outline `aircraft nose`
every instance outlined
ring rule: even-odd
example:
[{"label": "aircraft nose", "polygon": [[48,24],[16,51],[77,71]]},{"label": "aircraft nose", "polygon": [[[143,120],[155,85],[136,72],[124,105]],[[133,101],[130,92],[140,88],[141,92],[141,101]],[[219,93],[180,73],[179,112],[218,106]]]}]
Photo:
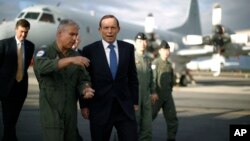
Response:
[{"label": "aircraft nose", "polygon": [[15,29],[14,31],[15,27],[15,22],[13,21],[7,21],[9,22],[1,23],[0,26],[0,32],[1,30],[0,35],[0,40],[10,37],[15,35]]}]

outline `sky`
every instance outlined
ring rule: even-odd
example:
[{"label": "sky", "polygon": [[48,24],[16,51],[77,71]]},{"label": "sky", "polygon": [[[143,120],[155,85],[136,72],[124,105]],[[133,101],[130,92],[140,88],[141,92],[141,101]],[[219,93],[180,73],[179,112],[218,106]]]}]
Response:
[{"label": "sky", "polygon": [[[113,14],[120,20],[131,22],[138,24],[143,24],[148,13],[152,13],[155,18],[156,26],[160,29],[170,29],[179,26],[184,22],[188,12],[190,0],[127,0],[123,2],[119,0],[0,0],[0,21],[4,18],[7,20],[11,20],[15,18],[18,14],[20,10],[29,6],[37,4],[44,4],[55,5],[59,2],[61,3],[60,7],[66,7],[74,10],[83,11],[95,11],[95,15]],[[199,5],[200,15],[202,30],[203,34],[207,34],[211,33],[212,15],[212,8],[214,3],[219,3],[222,8],[222,24],[226,26],[235,31],[250,29],[250,9],[248,8],[250,4],[250,0],[198,0]]]}]

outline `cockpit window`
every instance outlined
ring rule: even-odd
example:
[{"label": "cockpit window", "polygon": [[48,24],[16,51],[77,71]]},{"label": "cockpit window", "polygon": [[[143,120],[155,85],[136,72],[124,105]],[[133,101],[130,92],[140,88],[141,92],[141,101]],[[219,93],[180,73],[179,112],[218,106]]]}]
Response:
[{"label": "cockpit window", "polygon": [[24,18],[31,19],[37,19],[39,15],[39,13],[35,12],[28,12],[25,16]]},{"label": "cockpit window", "polygon": [[40,21],[54,23],[55,22],[53,16],[53,15],[47,13],[43,13],[40,19]]},{"label": "cockpit window", "polygon": [[24,14],[24,12],[23,12],[19,14],[18,18],[21,18]]}]

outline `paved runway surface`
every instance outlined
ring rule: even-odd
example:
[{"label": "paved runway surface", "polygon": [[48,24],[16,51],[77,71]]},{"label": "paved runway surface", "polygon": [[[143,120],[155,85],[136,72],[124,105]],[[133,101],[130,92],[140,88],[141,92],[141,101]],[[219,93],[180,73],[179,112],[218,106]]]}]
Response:
[{"label": "paved runway surface", "polygon": [[[175,87],[173,94],[177,109],[179,121],[179,128],[177,137],[177,141],[229,141],[229,124],[250,124],[250,78],[228,78],[220,77],[216,78],[212,77],[203,77],[199,76],[194,78],[198,81],[196,85],[190,85],[187,87]],[[37,82],[30,68],[30,81],[29,92],[19,119],[17,127],[17,134],[20,141],[42,141],[42,136],[41,127],[39,119],[39,112],[38,97],[39,99],[38,91],[39,93]],[[155,121],[153,121],[153,141],[166,141],[166,131],[165,122],[162,114],[160,113]],[[78,125],[80,133],[84,139],[84,141],[90,141],[89,123],[81,117],[79,112],[78,117]],[[0,138],[2,137],[3,131],[2,114],[0,111]]]}]

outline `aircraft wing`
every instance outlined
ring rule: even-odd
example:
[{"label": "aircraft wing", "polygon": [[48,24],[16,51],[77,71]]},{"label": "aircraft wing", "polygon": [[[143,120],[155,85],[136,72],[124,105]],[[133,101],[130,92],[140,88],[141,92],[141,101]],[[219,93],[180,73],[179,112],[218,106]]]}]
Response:
[{"label": "aircraft wing", "polygon": [[248,46],[244,46],[242,47],[242,51],[246,53],[248,55],[250,55],[250,45]]},{"label": "aircraft wing", "polygon": [[211,56],[213,53],[213,46],[209,45],[205,45],[204,48],[195,48],[189,49],[191,48],[187,49],[182,49],[176,52],[177,57],[178,56],[187,58],[192,59],[205,56]]}]

